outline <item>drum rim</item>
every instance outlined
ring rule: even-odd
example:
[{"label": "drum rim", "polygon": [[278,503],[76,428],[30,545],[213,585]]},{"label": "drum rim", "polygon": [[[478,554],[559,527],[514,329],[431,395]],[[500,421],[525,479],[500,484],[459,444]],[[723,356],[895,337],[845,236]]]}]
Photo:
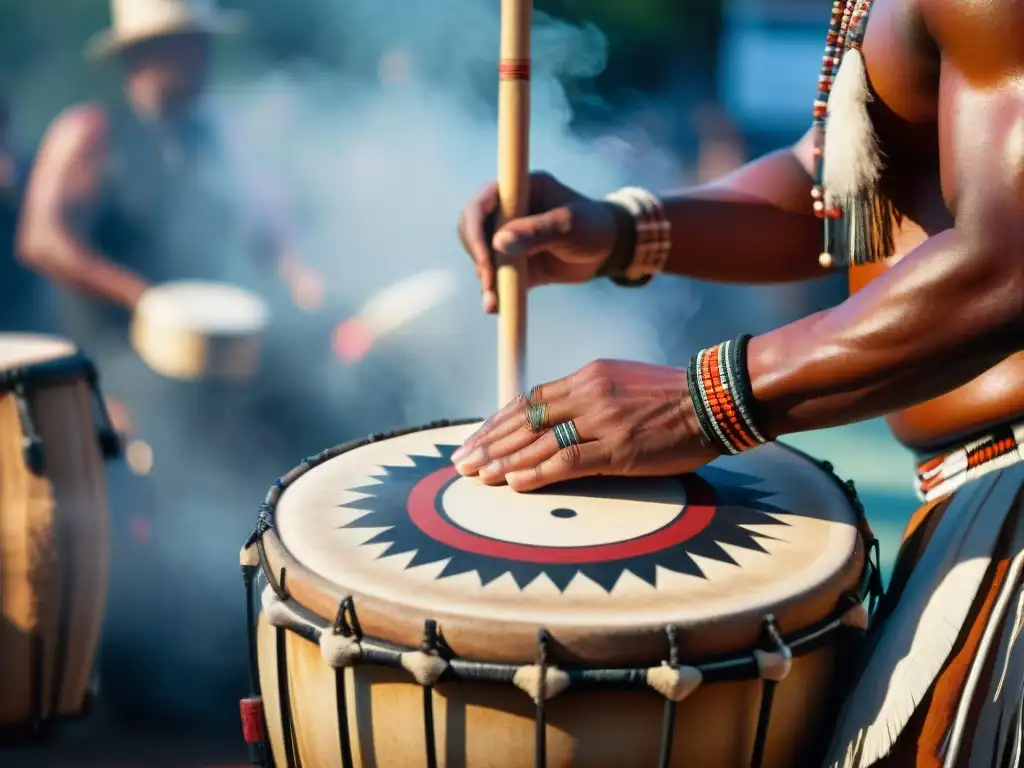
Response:
[{"label": "drum rim", "polygon": [[[418,610],[374,596],[369,598],[355,593],[343,594],[339,586],[301,565],[277,535],[273,522],[277,502],[286,488],[311,469],[343,453],[374,443],[423,431],[478,423],[480,419],[441,420],[424,425],[349,441],[309,457],[274,483],[260,507],[259,520],[246,542],[246,551],[252,544],[258,556],[258,569],[275,592],[300,608],[304,614],[328,624],[346,599],[359,606],[358,613],[375,631],[367,635],[379,639],[383,647],[416,647],[423,629]],[[812,621],[781,628],[784,636],[796,642],[805,634],[815,635],[842,618],[852,603],[842,606],[846,594],[858,605],[863,599],[876,564],[870,562],[869,551],[875,543],[853,484],[841,481],[828,461],[820,461],[791,446],[778,443],[783,450],[813,464],[832,480],[843,494],[857,518],[857,535],[852,558],[834,576],[836,604]],[[572,649],[553,652],[570,663],[593,667],[621,667],[664,658],[667,648],[663,630],[655,634],[648,625],[627,630],[615,629],[602,638],[586,628],[552,627],[554,635],[572,642]],[[526,663],[534,654],[532,639],[539,625],[528,621],[511,627],[511,622],[487,629],[468,617],[445,613],[443,609],[431,612],[442,630],[459,637],[459,658],[480,662]],[[749,642],[736,642],[722,650],[687,653],[688,658],[713,660],[739,655],[748,660],[757,640],[752,637]],[[502,651],[496,637],[507,641],[512,633],[518,636],[513,648]],[[282,574],[286,577],[288,589],[281,588]],[[521,642],[528,634],[531,643]]]},{"label": "drum rim", "polygon": [[[267,301],[258,294],[246,288],[227,281],[183,280],[173,280],[151,287],[142,298],[136,312],[143,322],[164,333],[197,334],[212,338],[241,339],[262,334],[270,322],[271,309]],[[214,327],[176,318],[171,322],[159,322],[161,318],[159,309],[154,313],[150,307],[171,300],[176,292],[184,291],[189,289],[198,289],[202,291],[219,292],[236,296],[244,300],[248,305],[253,321],[242,327]]]},{"label": "drum rim", "polygon": [[93,361],[82,351],[77,348],[74,352],[50,359],[4,369],[0,368],[0,393],[13,391],[21,385],[32,384],[40,384],[44,385],[64,382],[82,376],[91,381],[98,379],[98,373]]}]

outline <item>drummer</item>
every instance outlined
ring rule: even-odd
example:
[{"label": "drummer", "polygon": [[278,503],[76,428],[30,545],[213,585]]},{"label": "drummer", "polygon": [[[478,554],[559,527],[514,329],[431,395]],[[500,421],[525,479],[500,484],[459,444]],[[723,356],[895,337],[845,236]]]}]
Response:
[{"label": "drummer", "polygon": [[[57,117],[45,136],[31,177],[19,237],[19,254],[25,263],[68,288],[65,310],[68,324],[93,352],[104,343],[124,344],[127,317],[148,285],[175,279],[224,279],[227,251],[247,234],[259,247],[256,252],[274,254],[277,272],[299,301],[307,302],[320,283],[315,273],[296,261],[280,231],[269,231],[263,225],[278,219],[265,211],[245,210],[206,181],[221,171],[218,138],[202,99],[208,75],[211,37],[237,29],[236,15],[214,12],[206,2],[163,3],[156,0],[112,0],[113,27],[92,39],[87,54],[91,59],[117,62],[125,72],[123,94],[111,100],[74,105]],[[232,189],[230,195],[239,198],[245,190]]]},{"label": "drummer", "polygon": [[[1011,583],[1005,623],[992,611],[1012,558],[1021,552],[1024,416],[1024,262],[1024,97],[1020,88],[1024,50],[1005,41],[1024,33],[1024,19],[1010,0],[977,3],[948,0],[837,2],[830,41],[849,20],[854,44],[833,80],[829,51],[814,117],[829,116],[822,189],[814,184],[824,121],[794,145],[755,160],[720,181],[660,197],[638,189],[622,190],[607,201],[591,199],[546,174],[531,177],[532,214],[485,235],[497,204],[495,184],[487,187],[463,210],[459,233],[479,275],[486,312],[498,309],[491,256],[525,255],[530,285],[585,282],[606,275],[626,285],[641,285],[657,272],[735,283],[775,283],[815,279],[847,266],[854,295],[838,306],[760,336],[705,350],[684,370],[624,361],[597,361],[506,406],[453,456],[460,472],[527,491],[573,477],[602,474],[658,475],[682,472],[777,437],[886,415],[895,438],[921,455],[916,481],[925,503],[911,520],[865,666],[839,725],[832,757],[840,760],[850,746],[851,765],[950,765],[948,738],[989,617],[995,622],[991,648],[1013,648],[1019,585]],[[966,735],[1020,722],[1021,667],[993,672],[994,650],[978,670],[982,686],[963,708]],[[969,568],[955,553],[969,531],[976,537]],[[994,744],[974,742],[975,756]],[[1000,697],[985,692],[1003,680]],[[932,595],[943,605],[925,610]]]},{"label": "drummer", "polygon": [[[130,428],[149,444],[143,463],[164,510],[163,516],[131,529],[148,530],[156,548],[187,547],[189,530],[215,545],[237,539],[250,508],[241,491],[224,491],[233,474],[253,471],[244,458],[259,450],[248,433],[225,438],[227,415],[238,410],[233,394],[208,385],[165,381],[147,369],[129,347],[129,320],[141,296],[149,286],[180,279],[224,280],[233,253],[272,257],[277,273],[299,303],[307,306],[318,301],[319,277],[295,259],[286,238],[262,225],[280,218],[237,203],[245,189],[219,189],[227,174],[204,96],[213,38],[237,30],[239,18],[198,0],[169,3],[158,0],[112,0],[112,27],[93,38],[86,53],[90,59],[116,63],[123,69],[123,91],[117,98],[74,105],[56,119],[43,140],[29,183],[19,235],[19,254],[24,263],[63,287],[60,310],[66,331],[98,365],[106,391],[127,407],[113,408],[123,428]],[[234,589],[235,570],[227,564],[218,572],[225,590]],[[152,588],[172,592],[170,571]],[[192,652],[188,640],[180,637],[179,653]],[[238,510],[237,519],[223,520],[230,509]],[[147,568],[158,560],[155,554],[144,558]],[[188,685],[178,685],[183,697],[189,697]],[[145,672],[158,671],[150,658]],[[193,593],[190,606],[201,600]]]}]

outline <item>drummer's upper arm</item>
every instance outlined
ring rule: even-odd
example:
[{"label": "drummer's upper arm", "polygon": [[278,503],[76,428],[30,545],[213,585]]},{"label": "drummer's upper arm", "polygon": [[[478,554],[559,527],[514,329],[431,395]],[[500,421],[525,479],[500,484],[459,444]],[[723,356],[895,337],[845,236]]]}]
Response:
[{"label": "drummer's upper arm", "polygon": [[108,123],[105,111],[98,105],[87,104],[69,108],[54,121],[44,137],[29,178],[18,235],[18,255],[26,264],[42,266],[67,257],[75,250],[61,247],[69,241],[75,241],[85,229],[95,212],[108,148]]},{"label": "drummer's upper arm", "polygon": [[814,174],[815,161],[814,152],[815,143],[814,130],[812,125],[805,133],[791,148],[793,155],[809,176],[813,178]]}]

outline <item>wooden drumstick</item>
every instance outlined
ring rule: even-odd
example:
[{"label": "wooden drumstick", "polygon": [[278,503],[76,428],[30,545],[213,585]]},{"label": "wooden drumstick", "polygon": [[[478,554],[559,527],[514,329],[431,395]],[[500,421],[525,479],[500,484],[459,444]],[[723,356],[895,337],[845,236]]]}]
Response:
[{"label": "wooden drumstick", "polygon": [[[532,0],[502,0],[499,77],[498,130],[498,157],[499,225],[526,214],[528,209],[529,189],[530,48]],[[525,341],[527,322],[527,279],[525,258],[518,258],[497,264],[497,292],[499,304],[498,333],[498,370],[499,408],[524,390]]]}]

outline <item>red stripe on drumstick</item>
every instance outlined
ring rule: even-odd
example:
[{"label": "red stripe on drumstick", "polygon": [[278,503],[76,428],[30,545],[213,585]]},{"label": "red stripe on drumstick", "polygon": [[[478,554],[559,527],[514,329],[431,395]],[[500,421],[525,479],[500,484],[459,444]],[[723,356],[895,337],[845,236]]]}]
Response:
[{"label": "red stripe on drumstick", "polygon": [[499,74],[500,80],[508,81],[525,80],[529,80],[531,72],[531,63],[529,59],[506,59],[499,62]]}]

